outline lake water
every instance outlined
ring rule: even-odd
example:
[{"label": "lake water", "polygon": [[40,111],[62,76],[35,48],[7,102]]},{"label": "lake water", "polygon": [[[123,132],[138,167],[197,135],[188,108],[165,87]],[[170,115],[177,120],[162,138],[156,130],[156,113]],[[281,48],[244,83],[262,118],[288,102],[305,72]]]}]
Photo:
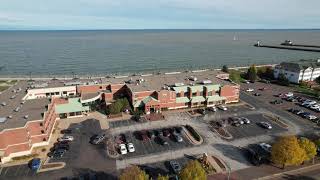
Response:
[{"label": "lake water", "polygon": [[282,61],[292,61],[302,59],[313,59],[320,58],[320,53],[262,48],[253,47],[253,44],[258,40],[265,44],[270,44],[277,45],[287,39],[297,43],[311,44],[320,45],[320,30],[120,30],[116,31],[0,31],[0,75],[4,76],[8,75],[13,76],[30,74],[39,76],[68,75],[74,74],[81,75],[94,75],[140,73],[145,72],[172,71],[184,69],[219,68],[223,65],[236,66],[252,64],[259,64],[278,63]]}]

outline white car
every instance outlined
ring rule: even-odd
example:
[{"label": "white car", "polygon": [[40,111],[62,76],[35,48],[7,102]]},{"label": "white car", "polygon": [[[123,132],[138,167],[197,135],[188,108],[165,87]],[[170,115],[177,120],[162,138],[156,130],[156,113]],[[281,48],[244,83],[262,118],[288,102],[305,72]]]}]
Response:
[{"label": "white car", "polygon": [[272,129],[272,127],[270,123],[266,122],[260,122],[260,125],[264,128],[268,129]]},{"label": "white car", "polygon": [[255,90],[251,88],[249,88],[245,90],[247,91],[245,92],[253,92]]},{"label": "white car", "polygon": [[243,117],[239,118],[245,123],[243,124],[250,124],[250,120],[247,118]]},{"label": "white car", "polygon": [[134,143],[128,143],[127,146],[129,152],[135,152],[135,148],[133,144]]},{"label": "white car", "polygon": [[310,115],[306,117],[308,118],[306,119],[313,120],[317,119],[317,117],[313,115]]},{"label": "white car", "polygon": [[67,141],[73,141],[74,139],[74,137],[72,136],[65,136],[58,138],[59,143],[60,142]]},{"label": "white car", "polygon": [[125,144],[121,144],[119,145],[120,149],[120,153],[123,154],[127,154],[127,149]]},{"label": "white car", "polygon": [[270,144],[264,143],[260,143],[259,146],[263,149],[268,152],[272,152],[271,151],[272,146]]},{"label": "white car", "polygon": [[315,110],[319,108],[320,107],[319,104],[315,104],[315,105],[310,106],[310,109]]},{"label": "white car", "polygon": [[287,97],[292,97],[293,95],[293,93],[291,92],[289,92],[284,95]]},{"label": "white car", "polygon": [[227,107],[223,105],[217,107],[220,108],[218,109],[225,111],[227,111]]}]

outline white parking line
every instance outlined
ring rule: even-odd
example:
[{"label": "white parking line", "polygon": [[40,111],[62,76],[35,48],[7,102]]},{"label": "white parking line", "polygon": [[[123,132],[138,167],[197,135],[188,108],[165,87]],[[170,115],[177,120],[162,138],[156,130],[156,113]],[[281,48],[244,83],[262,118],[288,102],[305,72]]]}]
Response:
[{"label": "white parking line", "polygon": [[0,167],[0,177],[3,169],[3,168],[4,167]]},{"label": "white parking line", "polygon": [[15,176],[19,173],[19,169],[20,170],[22,165],[20,165],[16,168],[14,169],[16,170],[14,174],[15,174]]}]

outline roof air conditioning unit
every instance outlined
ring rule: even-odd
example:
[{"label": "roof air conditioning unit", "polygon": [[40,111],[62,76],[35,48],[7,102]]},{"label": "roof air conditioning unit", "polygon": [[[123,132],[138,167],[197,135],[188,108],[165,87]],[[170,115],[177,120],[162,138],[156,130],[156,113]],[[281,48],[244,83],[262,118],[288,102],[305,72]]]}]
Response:
[{"label": "roof air conditioning unit", "polygon": [[210,80],[204,80],[203,79],[202,84],[211,84],[213,82]]},{"label": "roof air conditioning unit", "polygon": [[1,104],[2,106],[6,106],[7,105],[6,102],[2,102]]},{"label": "roof air conditioning unit", "polygon": [[24,119],[28,119],[29,115],[25,115],[24,118]]}]

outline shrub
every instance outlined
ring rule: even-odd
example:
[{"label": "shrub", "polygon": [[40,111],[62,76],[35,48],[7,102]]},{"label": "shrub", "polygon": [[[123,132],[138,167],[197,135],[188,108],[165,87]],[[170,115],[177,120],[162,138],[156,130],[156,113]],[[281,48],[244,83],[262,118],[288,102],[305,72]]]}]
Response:
[{"label": "shrub", "polygon": [[186,128],[191,134],[195,139],[195,140],[200,141],[201,139],[200,135],[196,132],[194,128],[188,125],[185,126]]},{"label": "shrub", "polygon": [[32,154],[28,155],[20,156],[17,157],[13,157],[12,160],[27,160],[38,156],[38,154]]}]

